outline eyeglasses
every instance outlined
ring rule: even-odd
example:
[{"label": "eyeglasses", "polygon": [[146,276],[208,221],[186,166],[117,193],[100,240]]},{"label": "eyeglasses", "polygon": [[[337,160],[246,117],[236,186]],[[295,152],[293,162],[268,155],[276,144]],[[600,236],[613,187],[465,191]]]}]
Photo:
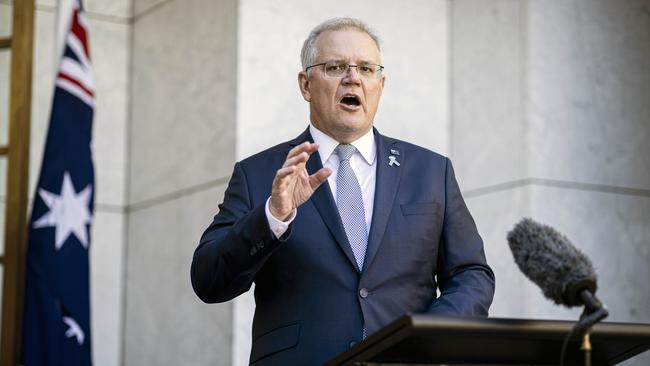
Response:
[{"label": "eyeglasses", "polygon": [[312,68],[320,66],[324,66],[324,71],[327,76],[339,78],[345,76],[350,68],[354,67],[357,69],[357,73],[363,78],[368,79],[378,79],[381,77],[384,66],[375,64],[367,64],[367,63],[356,65],[338,61],[332,61],[328,62],[320,63],[306,67],[305,72]]}]

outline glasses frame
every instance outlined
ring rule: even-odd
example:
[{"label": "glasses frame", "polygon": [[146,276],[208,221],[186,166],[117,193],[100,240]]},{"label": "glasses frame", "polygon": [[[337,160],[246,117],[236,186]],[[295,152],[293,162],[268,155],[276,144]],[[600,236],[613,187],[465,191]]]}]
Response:
[{"label": "glasses frame", "polygon": [[[359,64],[346,64],[347,68],[345,72],[339,76],[334,76],[328,75],[325,69],[322,69],[326,76],[333,78],[343,78],[350,71],[351,67],[357,68],[357,72],[360,76],[363,75],[358,70]],[[377,77],[369,79],[380,79],[383,73],[384,67],[383,65],[368,63],[370,64],[364,64],[360,66],[367,66],[371,65],[380,67],[377,73]],[[311,65],[305,68],[305,72],[312,68],[320,66],[324,66],[334,61],[328,61]]]}]

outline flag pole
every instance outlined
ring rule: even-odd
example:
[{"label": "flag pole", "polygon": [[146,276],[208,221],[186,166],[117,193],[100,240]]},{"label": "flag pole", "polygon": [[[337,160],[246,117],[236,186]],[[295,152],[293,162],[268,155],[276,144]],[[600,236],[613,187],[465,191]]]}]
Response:
[{"label": "flag pole", "polygon": [[20,360],[23,305],[23,290],[25,274],[25,252],[27,232],[27,208],[28,196],[31,105],[32,65],[34,21],[34,0],[24,0],[13,3],[13,27],[11,41],[11,73],[9,119],[9,141],[6,150],[8,160],[5,212],[5,250],[2,264],[4,269],[2,307],[2,322],[0,352],[0,365],[17,365]]}]

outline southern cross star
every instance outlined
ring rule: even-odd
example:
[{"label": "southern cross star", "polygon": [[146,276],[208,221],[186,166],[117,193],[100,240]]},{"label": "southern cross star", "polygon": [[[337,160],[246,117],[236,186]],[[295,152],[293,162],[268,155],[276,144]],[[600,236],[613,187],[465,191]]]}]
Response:
[{"label": "southern cross star", "polygon": [[67,170],[64,174],[60,195],[39,188],[38,192],[40,197],[49,208],[48,212],[34,222],[34,228],[55,227],[55,247],[58,251],[63,245],[72,233],[76,236],[84,248],[88,249],[88,235],[86,225],[92,223],[92,215],[89,208],[89,204],[92,193],[92,185],[88,184],[83,190],[77,193],[74,188],[72,181]]},{"label": "southern cross star", "polygon": [[83,330],[73,318],[64,316],[62,321],[69,327],[65,334],[66,337],[69,338],[75,337],[78,344],[81,345],[84,343],[85,336]]}]

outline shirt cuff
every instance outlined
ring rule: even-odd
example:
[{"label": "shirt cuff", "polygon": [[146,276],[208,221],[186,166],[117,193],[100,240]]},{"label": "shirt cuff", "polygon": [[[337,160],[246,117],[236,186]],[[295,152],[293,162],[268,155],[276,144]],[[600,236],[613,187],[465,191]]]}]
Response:
[{"label": "shirt cuff", "polygon": [[286,221],[282,221],[276,218],[271,214],[269,206],[270,204],[270,196],[266,202],[265,207],[265,211],[270,230],[271,230],[274,235],[276,239],[280,238],[287,230],[289,226],[295,218],[297,213],[297,209],[294,209],[290,217]]}]

